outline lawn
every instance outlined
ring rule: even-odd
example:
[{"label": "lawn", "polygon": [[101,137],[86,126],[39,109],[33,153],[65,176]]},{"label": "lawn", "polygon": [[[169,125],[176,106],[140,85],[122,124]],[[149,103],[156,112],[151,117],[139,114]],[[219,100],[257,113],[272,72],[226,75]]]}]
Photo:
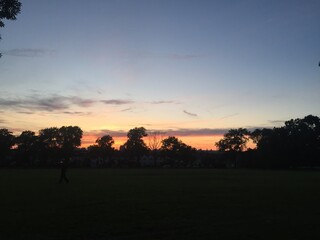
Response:
[{"label": "lawn", "polygon": [[51,240],[60,239],[98,240],[107,239],[117,240],[148,239],[220,239],[301,239],[305,240],[320,239],[320,172],[312,171],[273,171],[251,170],[177,169],[68,169],[69,184],[58,184],[59,170],[51,169],[24,170],[14,169],[0,169],[0,240],[14,239]]}]

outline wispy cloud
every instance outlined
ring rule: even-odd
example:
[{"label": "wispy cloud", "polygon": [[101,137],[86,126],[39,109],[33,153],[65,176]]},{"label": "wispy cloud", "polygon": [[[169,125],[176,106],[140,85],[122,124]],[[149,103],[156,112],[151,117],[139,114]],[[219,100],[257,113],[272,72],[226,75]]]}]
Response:
[{"label": "wispy cloud", "polygon": [[19,112],[22,113],[28,114],[32,111],[48,111],[50,112],[60,110],[66,110],[72,105],[76,105],[82,107],[88,107],[95,103],[97,100],[89,99],[85,99],[77,97],[68,97],[57,95],[53,95],[48,97],[44,97],[37,95],[28,96],[28,97],[20,98],[14,98],[8,99],[0,98],[0,106],[3,108],[8,108],[25,109]]},{"label": "wispy cloud", "polygon": [[93,104],[97,102],[96,100],[90,99],[85,99],[78,97],[70,97],[69,99],[72,103],[81,107],[89,107],[93,105]]},{"label": "wispy cloud", "polygon": [[73,112],[69,111],[65,111],[61,113],[64,113],[62,114],[73,115],[79,115],[80,116],[89,115],[92,113],[86,112],[81,112],[77,111]]},{"label": "wispy cloud", "polygon": [[125,108],[127,109],[123,109],[119,112],[124,112],[131,111],[133,109],[131,108]]},{"label": "wispy cloud", "polygon": [[102,103],[109,105],[122,105],[131,104],[135,102],[131,100],[119,99],[112,99],[108,100],[101,100]]},{"label": "wispy cloud", "polygon": [[222,135],[226,133],[229,129],[220,128],[216,129],[205,128],[195,129],[186,129],[183,128],[179,129],[172,129],[164,130],[164,133],[165,131],[167,135],[178,136],[207,136]]},{"label": "wispy cloud", "polygon": [[69,107],[69,99],[68,97],[60,96],[54,96],[45,98],[32,97],[32,99],[25,99],[22,103],[21,101],[20,105],[26,108],[30,107],[31,109],[40,110],[50,111],[68,109]]},{"label": "wispy cloud", "polygon": [[232,114],[226,115],[220,118],[220,120],[221,120],[234,117],[235,116],[239,115],[239,113],[234,113]]},{"label": "wispy cloud", "polygon": [[[162,130],[156,129],[148,129],[149,132],[158,131],[165,133],[166,136],[175,136],[179,137],[196,136],[220,136],[226,133],[229,129],[222,128],[216,129],[205,128],[197,129],[193,129],[182,128],[178,129],[160,129]],[[102,136],[108,134],[114,137],[126,137],[128,131],[126,130],[116,130],[118,131],[105,129],[103,130],[94,130],[85,132],[86,135],[97,136],[97,137]],[[146,126],[149,124],[144,124],[141,126]]]},{"label": "wispy cloud", "polygon": [[126,137],[127,135],[127,131],[121,130],[113,130],[104,129],[100,130],[96,130],[88,131],[84,132],[85,135],[89,135],[93,136],[100,137],[104,135],[109,135],[113,137]]},{"label": "wispy cloud", "polygon": [[[33,111],[46,111],[50,112],[55,111],[62,111],[72,113],[67,110],[73,105],[83,108],[87,108],[99,103],[102,103],[108,105],[125,105],[135,103],[134,101],[126,99],[117,99],[103,100],[87,98],[84,98],[76,96],[65,96],[54,94],[47,96],[42,96],[37,93],[28,96],[20,97],[14,97],[0,98],[0,107],[5,108],[3,109],[14,108],[20,110],[20,113],[25,113]],[[128,108],[124,110],[129,110]]]},{"label": "wispy cloud", "polygon": [[42,49],[22,48],[16,48],[18,49],[13,49],[3,52],[3,55],[19,57],[44,57],[44,56],[53,54],[56,51],[52,50]]},{"label": "wispy cloud", "polygon": [[30,115],[34,114],[34,112],[24,111],[20,111],[17,113]]},{"label": "wispy cloud", "polygon": [[286,121],[282,120],[269,120],[268,122],[272,124],[282,124]]},{"label": "wispy cloud", "polygon": [[194,113],[189,112],[185,110],[183,110],[184,113],[189,116],[193,117],[197,117],[198,115]]},{"label": "wispy cloud", "polygon": [[179,102],[171,100],[166,100],[168,101],[165,100],[161,100],[163,101],[153,101],[148,103],[156,105],[165,104],[179,104]]}]

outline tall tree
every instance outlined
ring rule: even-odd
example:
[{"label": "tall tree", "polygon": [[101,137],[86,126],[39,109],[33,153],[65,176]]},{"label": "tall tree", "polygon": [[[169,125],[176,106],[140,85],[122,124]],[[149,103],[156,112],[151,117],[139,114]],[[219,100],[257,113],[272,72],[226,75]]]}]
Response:
[{"label": "tall tree", "polygon": [[257,156],[259,160],[255,165],[266,168],[284,168],[288,166],[288,163],[286,155],[287,149],[287,140],[288,138],[286,129],[283,127],[279,128],[267,129],[257,129],[252,132],[250,136],[253,141],[256,145]]},{"label": "tall tree", "polygon": [[160,149],[161,147],[162,142],[165,133],[161,131],[148,131],[148,146],[151,151],[155,151]]},{"label": "tall tree", "polygon": [[[16,19],[16,15],[20,13],[21,7],[21,3],[17,0],[0,0],[0,27],[4,27],[5,25],[3,21],[4,19],[9,20],[14,20]],[[1,40],[1,36],[0,34],[0,38]],[[1,54],[0,52],[0,56],[1,58]]]},{"label": "tall tree", "polygon": [[223,139],[222,139],[214,144],[218,149],[218,150],[223,152],[227,152],[231,155],[234,160],[234,165],[235,169],[237,166],[237,159],[239,155],[239,153],[246,149],[246,145],[249,140],[249,136],[250,134],[248,130],[244,128],[240,128],[236,129],[231,129],[225,134],[224,135]]},{"label": "tall tree", "polygon": [[97,145],[97,149],[99,157],[101,157],[103,161],[103,166],[105,162],[109,157],[109,161],[114,151],[113,144],[114,146],[114,140],[112,136],[108,135],[104,135],[96,140]]},{"label": "tall tree", "polygon": [[22,162],[20,162],[24,165],[28,165],[32,166],[36,157],[36,155],[38,148],[38,138],[35,134],[35,132],[29,131],[23,131],[16,139],[18,155],[19,155],[19,160],[26,160]]},{"label": "tall tree", "polygon": [[44,148],[48,149],[50,148],[54,148],[58,147],[58,145],[57,141],[59,133],[59,129],[56,127],[53,127],[49,128],[41,129],[39,132],[39,140],[41,144],[42,144]]},{"label": "tall tree", "polygon": [[67,162],[70,158],[75,148],[81,145],[81,140],[83,133],[83,131],[77,126],[62,126],[58,131],[57,143],[60,150],[62,154]]},{"label": "tall tree", "polygon": [[114,140],[112,136],[108,135],[106,135],[102,136],[103,137],[97,139],[96,141],[97,145],[101,148],[103,148],[107,150],[113,150],[113,147],[112,147],[114,143]]},{"label": "tall tree", "polygon": [[285,122],[284,128],[287,134],[286,145],[287,152],[290,159],[290,164],[294,167],[303,165],[312,167],[319,164],[320,144],[320,118],[312,115],[308,115],[302,119],[292,119]]},{"label": "tall tree", "polygon": [[151,151],[151,152],[153,156],[154,162],[154,166],[156,166],[158,165],[158,161],[157,160],[159,156],[158,156],[160,148],[161,148],[163,138],[165,133],[161,131],[148,131],[148,137],[147,135],[148,141],[148,146]]},{"label": "tall tree", "polygon": [[127,140],[121,147],[121,151],[122,149],[128,156],[129,157],[136,161],[137,164],[140,165],[140,160],[143,155],[147,153],[148,149],[143,139],[144,137],[148,136],[148,135],[145,128],[143,127],[136,127],[134,128],[129,130],[127,134],[128,139]]},{"label": "tall tree", "polygon": [[0,164],[3,164],[5,160],[5,158],[10,150],[14,145],[15,143],[15,138],[13,134],[7,129],[0,129]]},{"label": "tall tree", "polygon": [[58,151],[58,145],[57,141],[58,137],[58,133],[59,129],[56,127],[52,127],[50,128],[40,129],[38,137],[39,143],[40,161],[42,165],[46,165],[49,163],[46,161],[52,161],[57,157]]},{"label": "tall tree", "polygon": [[285,126],[279,128],[256,130],[250,136],[257,145],[257,150],[259,157],[263,160],[266,167],[276,168],[303,167],[307,166],[311,167],[320,165],[320,121],[319,117],[310,115],[300,119],[292,119],[285,122]]},{"label": "tall tree", "polygon": [[169,162],[168,164],[185,167],[191,164],[193,159],[194,159],[194,154],[196,150],[190,146],[187,145],[177,138],[173,136],[170,136],[162,140],[161,152]]}]

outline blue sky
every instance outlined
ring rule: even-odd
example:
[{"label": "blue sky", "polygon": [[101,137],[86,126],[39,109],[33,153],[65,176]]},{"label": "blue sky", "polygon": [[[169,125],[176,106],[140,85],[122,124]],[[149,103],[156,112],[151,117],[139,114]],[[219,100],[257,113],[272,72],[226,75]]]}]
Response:
[{"label": "blue sky", "polygon": [[[40,0],[23,0],[21,13],[16,21],[7,21],[5,28],[0,29],[1,36],[0,49],[4,56],[0,60],[0,113],[0,126],[16,131],[29,129],[36,131],[44,127],[68,125],[79,125],[88,134],[95,132],[126,131],[135,126],[144,126],[148,129],[182,132],[187,142],[186,132],[190,131],[190,136],[205,135],[203,129],[207,130],[206,142],[210,136],[229,128],[242,127],[269,127],[282,125],[285,120],[303,117],[309,114],[320,115],[320,69],[318,65],[320,58],[320,1],[306,0],[302,1],[281,1],[245,0],[241,1],[123,0],[63,0],[48,1]],[[215,145],[213,140],[206,147]]]}]

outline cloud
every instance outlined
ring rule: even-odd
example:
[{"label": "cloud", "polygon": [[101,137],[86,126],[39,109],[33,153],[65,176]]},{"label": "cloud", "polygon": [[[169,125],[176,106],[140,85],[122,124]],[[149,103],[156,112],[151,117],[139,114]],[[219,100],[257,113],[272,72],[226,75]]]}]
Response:
[{"label": "cloud", "polygon": [[[230,128],[179,128],[175,129],[147,129],[148,132],[159,132],[163,133],[164,137],[168,136],[183,137],[220,137],[222,136],[230,130]],[[127,137],[127,134],[128,130],[112,130],[105,129],[101,130],[97,130],[87,131],[83,135],[88,135],[97,138],[107,134],[111,136],[116,138],[119,137]],[[250,131],[254,131],[256,129],[261,129],[261,127],[252,127],[250,128],[246,128]],[[140,126],[146,126],[149,124],[143,124]]]},{"label": "cloud", "polygon": [[167,101],[164,100],[160,101],[153,101],[148,103],[156,105],[163,104],[179,104],[179,102],[171,100]]},{"label": "cloud", "polygon": [[61,110],[67,110],[72,105],[76,105],[82,107],[88,107],[94,104],[96,100],[89,99],[85,99],[78,97],[67,97],[58,95],[54,95],[47,97],[43,97],[36,95],[31,96],[22,98],[16,98],[8,99],[0,98],[0,107],[5,108],[10,108],[25,109],[19,112],[27,114],[31,111],[47,111],[49,112]]},{"label": "cloud", "polygon": [[[98,103],[103,103],[109,105],[124,105],[134,103],[134,101],[126,99],[118,99],[102,100],[83,98],[76,96],[63,96],[55,94],[48,96],[42,96],[36,93],[26,97],[0,98],[0,107],[5,108],[12,108],[21,109],[20,113],[26,113],[32,111],[46,111],[50,112],[55,111],[63,111],[67,114],[75,114],[75,112],[71,112],[67,111],[72,105],[75,105],[84,108],[90,107]],[[128,108],[121,111],[127,111],[131,110],[131,108]]]},{"label": "cloud", "polygon": [[[147,128],[148,132],[153,132],[159,131],[163,133],[167,136],[175,136],[179,137],[194,136],[216,136],[216,135],[220,136],[226,133],[229,129],[225,128],[212,129],[208,128],[196,129],[186,129],[183,128],[179,129],[160,129],[162,130],[156,129],[148,129]],[[100,137],[107,134],[112,136],[115,137],[126,137],[128,131],[126,130],[116,130],[118,131],[105,129],[103,130],[94,130],[85,132],[86,135],[91,135],[95,136]],[[149,124],[144,124],[141,126],[145,126]]]},{"label": "cloud", "polygon": [[207,136],[222,135],[226,133],[229,129],[222,128],[214,129],[207,128],[195,129],[186,129],[182,128],[180,129],[174,129],[162,130],[167,134],[165,135],[176,136]]},{"label": "cloud", "polygon": [[92,106],[95,102],[96,104],[96,100],[90,99],[84,99],[77,97],[71,97],[69,98],[72,103],[81,107],[88,107]]},{"label": "cloud", "polygon": [[183,110],[184,113],[192,117],[197,117],[198,115],[194,113],[189,112],[185,110]]},{"label": "cloud", "polygon": [[239,115],[239,113],[233,113],[235,114],[231,114],[224,116],[221,118],[219,119],[221,120],[233,117]]},{"label": "cloud", "polygon": [[17,113],[24,114],[31,115],[35,113],[33,112],[24,111],[20,111]]},{"label": "cloud", "polygon": [[124,112],[132,110],[132,108],[127,108],[122,110],[119,112]]},{"label": "cloud", "polygon": [[53,54],[56,51],[52,50],[42,49],[22,48],[16,48],[18,49],[13,49],[3,52],[3,55],[19,57],[44,57],[44,56]]},{"label": "cloud", "polygon": [[109,100],[101,100],[102,103],[109,105],[124,105],[133,103],[135,102],[131,100],[115,99],[111,99]]},{"label": "cloud", "polygon": [[286,121],[282,120],[269,120],[268,122],[272,124],[282,124]]},{"label": "cloud", "polygon": [[85,135],[89,135],[99,137],[106,135],[109,135],[113,137],[126,137],[127,135],[127,131],[121,130],[117,130],[119,131],[113,130],[104,129],[100,130],[93,130],[84,132]]},{"label": "cloud", "polygon": [[62,114],[73,115],[79,115],[80,116],[89,115],[92,113],[86,112],[79,112],[77,111],[73,112],[69,111],[65,111],[61,113],[64,113]]},{"label": "cloud", "polygon": [[11,106],[15,106],[21,104],[21,101],[19,100],[11,100],[1,99],[0,97],[0,106],[5,107]]},{"label": "cloud", "polygon": [[26,100],[26,102],[21,104],[26,104],[30,106],[31,108],[32,109],[50,111],[67,109],[69,108],[69,104],[68,102],[69,98],[61,96],[51,96],[53,97],[44,98],[40,98],[40,99],[36,97],[32,97],[32,100]]},{"label": "cloud", "polygon": [[[191,136],[219,136],[223,135],[231,129],[232,128],[179,128],[175,129],[161,129],[160,131],[165,133],[165,135],[170,136],[184,137]],[[252,126],[246,130],[253,131],[256,129],[261,129],[261,127],[256,127]],[[158,131],[160,130],[155,130],[147,129],[150,131]]]}]

